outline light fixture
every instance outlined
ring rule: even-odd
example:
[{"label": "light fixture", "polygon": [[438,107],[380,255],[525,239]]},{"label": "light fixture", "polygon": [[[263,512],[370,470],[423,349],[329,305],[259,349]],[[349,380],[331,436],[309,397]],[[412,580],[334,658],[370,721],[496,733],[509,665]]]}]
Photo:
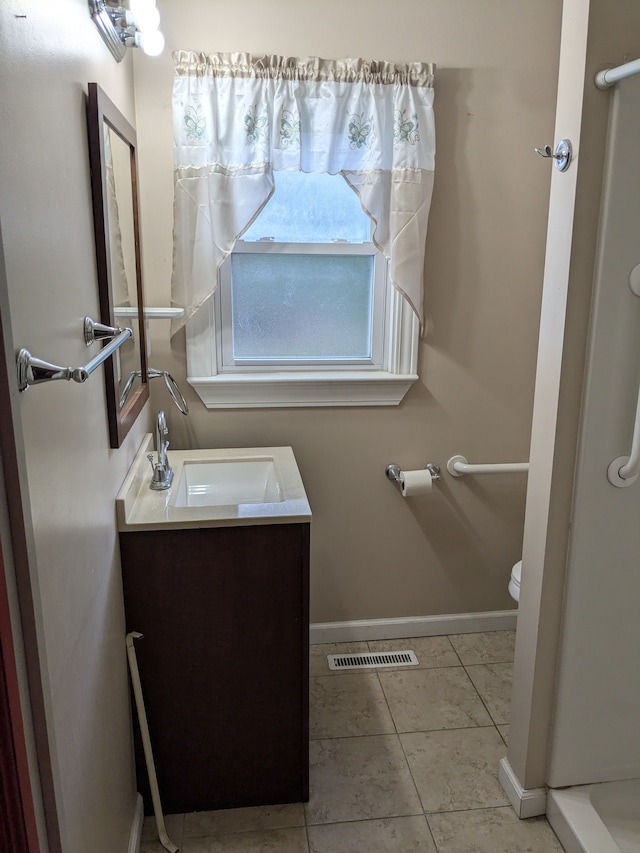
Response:
[{"label": "light fixture", "polygon": [[129,0],[126,6],[114,0],[88,0],[92,18],[108,48],[118,62],[122,61],[128,47],[140,47],[147,55],[154,56],[159,55],[164,47],[165,40],[159,29],[160,16],[156,6],[156,0]]}]

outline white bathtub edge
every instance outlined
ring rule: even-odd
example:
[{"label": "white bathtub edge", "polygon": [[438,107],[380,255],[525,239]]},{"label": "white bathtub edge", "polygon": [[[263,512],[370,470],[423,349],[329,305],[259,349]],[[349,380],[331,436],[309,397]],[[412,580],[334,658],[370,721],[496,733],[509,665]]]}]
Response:
[{"label": "white bathtub edge", "polygon": [[620,853],[620,849],[594,808],[587,789],[568,788],[561,790],[550,790],[548,794],[547,819],[567,853]]}]

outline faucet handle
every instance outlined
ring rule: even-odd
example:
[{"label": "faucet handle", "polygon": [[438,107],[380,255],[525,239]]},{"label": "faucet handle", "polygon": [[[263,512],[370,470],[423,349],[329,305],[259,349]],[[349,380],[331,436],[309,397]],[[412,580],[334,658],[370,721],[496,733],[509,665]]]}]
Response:
[{"label": "faucet handle", "polygon": [[147,458],[150,463],[152,469],[155,473],[155,467],[153,459],[153,454],[149,453],[146,458]]}]

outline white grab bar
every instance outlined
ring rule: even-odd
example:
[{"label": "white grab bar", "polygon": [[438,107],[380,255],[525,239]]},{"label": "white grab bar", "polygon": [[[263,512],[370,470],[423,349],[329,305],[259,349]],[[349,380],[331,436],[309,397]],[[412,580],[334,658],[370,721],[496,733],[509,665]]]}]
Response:
[{"label": "white grab bar", "polygon": [[639,389],[635,415],[635,419],[631,449],[629,456],[620,456],[614,459],[610,464],[607,470],[607,477],[610,483],[615,486],[621,488],[631,486],[636,480],[640,472],[640,387]]},{"label": "white grab bar", "polygon": [[596,74],[595,81],[596,88],[605,89],[609,88],[619,81],[633,75],[640,73],[640,59],[636,59],[615,68],[602,70]]},{"label": "white grab bar", "polygon": [[447,464],[447,469],[450,474],[455,477],[460,477],[466,474],[518,473],[526,473],[529,469],[529,462],[517,463],[503,463],[469,464],[465,456],[457,455],[450,458]]}]

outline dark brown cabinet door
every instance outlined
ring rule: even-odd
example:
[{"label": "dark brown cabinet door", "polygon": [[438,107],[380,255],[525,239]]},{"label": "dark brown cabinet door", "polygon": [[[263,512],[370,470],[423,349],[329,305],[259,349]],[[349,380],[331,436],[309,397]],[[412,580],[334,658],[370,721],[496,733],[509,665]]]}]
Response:
[{"label": "dark brown cabinet door", "polygon": [[[127,629],[145,635],[135,644],[163,808],[168,813],[301,801],[308,800],[308,582],[309,524],[277,525],[122,533],[120,537]],[[143,754],[137,745],[138,784],[148,813],[152,812]]]}]

